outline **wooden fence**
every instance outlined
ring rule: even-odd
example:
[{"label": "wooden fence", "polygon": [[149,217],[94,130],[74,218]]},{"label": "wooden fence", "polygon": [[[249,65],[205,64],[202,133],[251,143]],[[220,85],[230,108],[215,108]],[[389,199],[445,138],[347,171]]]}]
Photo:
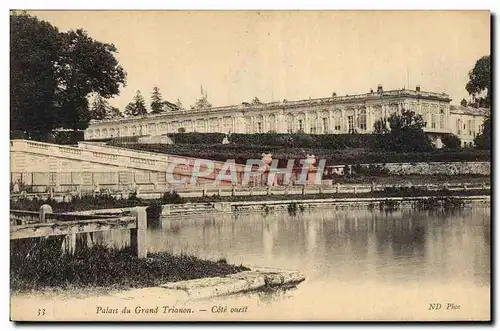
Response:
[{"label": "wooden fence", "polygon": [[76,247],[77,236],[86,236],[92,233],[115,230],[121,230],[128,229],[130,232],[130,241],[132,249],[138,257],[143,258],[147,256],[147,216],[145,207],[136,207],[131,211],[130,216],[94,215],[58,214],[52,212],[52,208],[48,205],[42,205],[38,213],[36,212],[14,210],[10,212],[10,240],[17,240],[31,238],[44,238],[56,236],[64,236],[62,248],[64,253],[74,254]]}]

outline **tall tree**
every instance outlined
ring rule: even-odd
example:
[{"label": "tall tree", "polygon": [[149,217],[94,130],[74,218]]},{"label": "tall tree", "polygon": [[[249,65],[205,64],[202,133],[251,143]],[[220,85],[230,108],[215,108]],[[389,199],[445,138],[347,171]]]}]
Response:
[{"label": "tall tree", "polygon": [[106,115],[106,119],[110,119],[121,118],[123,117],[123,115],[119,109],[115,107],[111,106],[107,109]]},{"label": "tall tree", "polygon": [[108,106],[106,102],[100,95],[96,95],[92,103],[90,111],[90,115],[91,119],[100,120],[102,120],[106,118],[107,112],[107,108]]},{"label": "tall tree", "polygon": [[175,101],[175,105],[177,109],[177,110],[181,110],[184,109],[183,105],[180,99],[178,98],[176,102]]},{"label": "tall tree", "polygon": [[462,105],[460,106],[467,107],[468,103],[466,99],[462,99],[460,103]]},{"label": "tall tree", "polygon": [[[399,152],[422,152],[432,150],[433,148],[431,141],[423,130],[426,124],[421,115],[417,115],[415,112],[408,110],[404,110],[399,114],[393,114],[387,119],[381,119],[375,122],[375,133],[378,134],[378,147],[385,150]],[[389,124],[389,128],[387,128],[387,123]]]},{"label": "tall tree", "polygon": [[101,120],[105,119],[109,119],[118,118],[123,116],[118,108],[111,106],[104,98],[97,94],[94,98],[90,110],[91,119]]},{"label": "tall tree", "polygon": [[155,86],[152,93],[151,98],[151,109],[153,114],[155,114],[160,113],[164,111],[164,102],[161,94],[158,87]]},{"label": "tall tree", "polygon": [[60,64],[56,67],[59,86],[62,90],[61,114],[62,126],[66,128],[77,129],[84,129],[88,126],[89,110],[84,101],[89,93],[96,93],[105,98],[119,94],[120,85],[125,84],[126,74],[114,56],[117,49],[113,44],[108,44],[97,41],[88,36],[84,30],[79,29],[62,34],[62,46],[60,54]]},{"label": "tall tree", "polygon": [[[491,66],[490,55],[484,56],[478,59],[473,69],[469,73],[469,80],[466,85],[466,89],[471,96],[473,96],[474,101],[472,105],[476,107],[490,107],[491,101]],[[486,96],[482,97],[480,95],[486,90]]]},{"label": "tall tree", "polygon": [[119,87],[125,84],[126,74],[114,56],[117,50],[114,45],[95,41],[82,29],[61,33],[50,24],[24,13],[20,14],[14,13],[10,17],[11,36],[10,40],[11,52],[11,129],[25,132],[31,139],[45,139],[52,130],[59,127],[76,130],[86,128],[91,117],[87,96],[91,93],[96,93],[106,98],[119,94]]},{"label": "tall tree", "polygon": [[57,128],[59,124],[55,111],[56,105],[56,97],[57,81],[55,66],[58,61],[60,45],[59,31],[49,23],[28,15],[14,12],[10,15],[10,124],[11,134],[16,131],[24,132],[28,139],[46,140],[53,129]]},{"label": "tall tree", "polygon": [[488,116],[485,120],[482,127],[481,133],[475,137],[474,142],[475,146],[480,149],[487,150],[491,150],[491,116]]},{"label": "tall tree", "polygon": [[193,110],[209,108],[213,107],[212,106],[212,105],[208,100],[208,98],[206,90],[203,89],[203,86],[201,86],[201,96],[200,98],[196,100],[195,104],[190,107]]},{"label": "tall tree", "polygon": [[129,116],[139,116],[147,114],[147,110],[144,99],[140,91],[138,89],[134,97],[133,101],[128,104],[125,109],[125,114]]}]

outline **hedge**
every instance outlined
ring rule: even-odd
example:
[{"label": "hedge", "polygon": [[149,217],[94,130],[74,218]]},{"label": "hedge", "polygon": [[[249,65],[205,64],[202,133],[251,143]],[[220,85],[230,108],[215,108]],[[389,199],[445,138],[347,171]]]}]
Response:
[{"label": "hedge", "polygon": [[[249,146],[277,146],[300,147],[331,148],[340,149],[349,147],[356,148],[370,146],[374,146],[376,135],[366,134],[311,134],[297,133],[293,134],[283,133],[258,133],[256,134],[230,134],[229,141],[234,144]],[[167,135],[176,143],[181,144],[221,144],[225,136],[223,133],[201,133],[193,132],[191,133],[176,133]]]},{"label": "hedge", "polygon": [[223,142],[225,135],[224,133],[205,133],[192,132],[188,133],[179,133],[167,134],[175,143],[182,144],[220,144]]},{"label": "hedge", "polygon": [[273,153],[273,159],[277,159],[281,160],[278,166],[286,166],[287,159],[295,159],[297,163],[305,158],[307,154],[314,154],[317,159],[326,159],[327,165],[357,164],[372,163],[395,163],[418,162],[467,162],[490,161],[490,151],[486,151],[473,149],[451,150],[439,150],[423,153],[405,153],[374,151],[360,148],[356,149],[334,150],[315,148],[299,148],[295,147],[289,148],[284,147],[262,146],[256,146],[229,144],[225,145],[221,144],[214,145],[196,144],[175,144],[171,145],[161,144],[128,144],[124,147],[153,152],[214,160],[224,162],[229,159],[233,159],[238,163],[244,164],[249,159],[262,159],[262,153]]}]

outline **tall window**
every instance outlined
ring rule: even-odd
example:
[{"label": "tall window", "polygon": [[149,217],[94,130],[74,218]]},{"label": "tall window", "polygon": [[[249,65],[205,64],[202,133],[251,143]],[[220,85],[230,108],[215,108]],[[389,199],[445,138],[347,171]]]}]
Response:
[{"label": "tall window", "polygon": [[360,129],[361,130],[365,130],[367,129],[366,116],[366,109],[365,111],[364,109],[360,111],[358,121],[358,126]]},{"label": "tall window", "polygon": [[294,119],[293,115],[289,114],[291,115],[287,115],[287,132],[289,133],[293,133],[293,123]]},{"label": "tall window", "polygon": [[328,118],[324,117],[322,119],[322,125],[323,133],[328,133],[329,130],[328,125]]},{"label": "tall window", "polygon": [[457,119],[456,125],[457,133],[457,134],[461,134],[461,119]]},{"label": "tall window", "polygon": [[269,118],[269,130],[272,131],[276,131],[276,119],[275,115],[270,115]]},{"label": "tall window", "polygon": [[470,120],[468,120],[468,125],[467,123],[468,127],[468,134],[471,135],[472,135],[472,121]]},{"label": "tall window", "polygon": [[444,116],[444,111],[442,108],[440,111],[439,125],[440,129],[444,129],[445,127],[444,122],[445,114]]},{"label": "tall window", "polygon": [[223,131],[227,133],[232,131],[232,118],[230,117],[224,117],[223,120]]},{"label": "tall window", "polygon": [[258,133],[262,133],[262,124],[263,123],[259,122],[257,124],[257,131]]},{"label": "tall window", "polygon": [[250,117],[246,117],[245,119],[245,123],[246,131],[247,133],[251,133],[252,128],[251,119]]},{"label": "tall window", "polygon": [[316,134],[316,126],[315,128],[314,126],[310,128],[310,133],[312,134]]},{"label": "tall window", "polygon": [[431,115],[431,128],[435,129],[436,127],[436,115],[437,114],[433,113]]},{"label": "tall window", "polygon": [[340,110],[337,110],[334,114],[334,130],[337,131],[341,131],[342,127],[342,114]]},{"label": "tall window", "polygon": [[354,131],[354,116],[348,116],[348,132],[351,133]]},{"label": "tall window", "polygon": [[299,131],[303,132],[304,131],[303,120],[301,119],[298,120],[299,127]]}]

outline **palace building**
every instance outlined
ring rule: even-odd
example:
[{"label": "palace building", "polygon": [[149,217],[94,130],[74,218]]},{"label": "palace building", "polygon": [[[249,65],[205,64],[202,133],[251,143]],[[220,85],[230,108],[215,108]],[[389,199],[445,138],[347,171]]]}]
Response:
[{"label": "palace building", "polygon": [[376,121],[406,109],[422,115],[427,124],[424,130],[429,134],[439,148],[443,134],[453,133],[461,139],[464,146],[472,146],[474,137],[481,132],[482,125],[490,110],[450,105],[451,98],[446,93],[425,92],[418,86],[413,90],[406,89],[385,91],[380,84],[376,90],[365,94],[338,96],[334,93],[331,97],[291,101],[284,100],[279,102],[261,103],[256,98],[253,102],[237,105],[202,109],[169,111],[164,113],[97,121],[91,121],[84,134],[86,140],[90,140],[132,136],[158,136],[181,132],[257,133],[271,132],[284,133],[304,132],[313,134],[372,133]]}]

